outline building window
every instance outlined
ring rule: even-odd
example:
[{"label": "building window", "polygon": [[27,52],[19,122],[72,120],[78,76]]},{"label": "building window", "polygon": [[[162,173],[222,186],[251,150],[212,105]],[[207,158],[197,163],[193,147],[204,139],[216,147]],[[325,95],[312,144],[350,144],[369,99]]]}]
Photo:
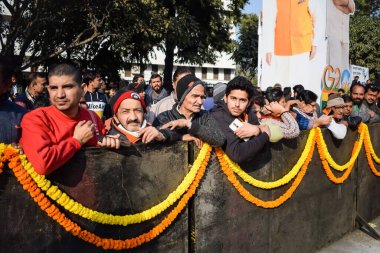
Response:
[{"label": "building window", "polygon": [[152,65],[152,72],[154,73],[158,73],[158,65]]},{"label": "building window", "polygon": [[219,80],[219,69],[218,68],[214,68],[213,71],[213,79],[215,80]]},{"label": "building window", "polygon": [[131,64],[127,64],[126,68],[124,69],[125,73],[124,72],[125,77],[131,77],[132,76],[132,72],[131,69],[132,65]]},{"label": "building window", "polygon": [[231,79],[231,69],[224,69],[224,80],[226,81],[230,81]]},{"label": "building window", "polygon": [[193,75],[194,74],[195,76],[195,67],[190,67],[190,69]]},{"label": "building window", "polygon": [[205,80],[207,79],[207,73],[208,69],[206,68],[202,68],[202,79]]}]

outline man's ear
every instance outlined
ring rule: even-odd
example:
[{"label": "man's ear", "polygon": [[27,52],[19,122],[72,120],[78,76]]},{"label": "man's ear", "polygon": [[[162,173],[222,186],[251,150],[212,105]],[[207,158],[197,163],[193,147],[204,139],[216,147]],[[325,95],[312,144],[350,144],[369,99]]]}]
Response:
[{"label": "man's ear", "polygon": [[225,94],[223,99],[226,104],[227,102],[227,94],[226,96]]},{"label": "man's ear", "polygon": [[86,83],[82,83],[81,86],[82,92],[82,96],[84,96],[87,91],[87,87]]}]

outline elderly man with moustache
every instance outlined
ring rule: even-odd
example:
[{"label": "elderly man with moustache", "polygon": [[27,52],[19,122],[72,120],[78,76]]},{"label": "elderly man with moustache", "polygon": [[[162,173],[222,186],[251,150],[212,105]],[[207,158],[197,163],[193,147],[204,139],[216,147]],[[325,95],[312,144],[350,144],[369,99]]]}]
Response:
[{"label": "elderly man with moustache", "polygon": [[174,131],[169,138],[173,140],[195,141],[198,147],[202,145],[202,140],[208,143],[212,146],[222,146],[225,141],[225,137],[214,118],[206,111],[202,109],[202,105],[205,98],[205,84],[193,74],[187,74],[178,81],[176,89],[177,101],[172,110],[166,111],[160,114],[153,123],[154,126],[161,127],[161,129],[169,129]]},{"label": "elderly man with moustache", "polygon": [[167,131],[162,130],[158,130],[154,127],[148,124],[144,117],[146,113],[146,106],[143,98],[135,91],[126,91],[120,90],[111,101],[111,107],[113,111],[113,116],[110,123],[110,129],[107,133],[113,135],[120,134],[121,141],[126,145],[129,144],[134,144],[140,142],[145,143],[149,143],[153,141],[159,142],[163,142],[170,139]]}]

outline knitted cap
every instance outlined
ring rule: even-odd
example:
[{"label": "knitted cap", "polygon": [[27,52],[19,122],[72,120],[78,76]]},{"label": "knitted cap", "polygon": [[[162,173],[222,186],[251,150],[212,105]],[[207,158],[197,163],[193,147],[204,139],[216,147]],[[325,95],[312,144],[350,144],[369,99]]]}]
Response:
[{"label": "knitted cap", "polygon": [[190,74],[183,77],[179,80],[177,84],[176,91],[178,103],[178,105],[181,105],[183,102],[186,96],[195,86],[200,85],[205,86],[205,84],[193,74]]},{"label": "knitted cap", "polygon": [[328,99],[326,108],[330,108],[336,106],[344,106],[345,104],[343,98],[342,99],[338,93],[335,94],[333,94],[328,97]]},{"label": "knitted cap", "polygon": [[116,94],[110,102],[111,109],[113,110],[113,114],[115,114],[117,111],[121,103],[126,99],[131,99],[138,100],[141,104],[145,113],[146,113],[146,106],[144,101],[140,96],[139,94],[134,91],[130,91],[120,90],[120,91],[116,93]]}]

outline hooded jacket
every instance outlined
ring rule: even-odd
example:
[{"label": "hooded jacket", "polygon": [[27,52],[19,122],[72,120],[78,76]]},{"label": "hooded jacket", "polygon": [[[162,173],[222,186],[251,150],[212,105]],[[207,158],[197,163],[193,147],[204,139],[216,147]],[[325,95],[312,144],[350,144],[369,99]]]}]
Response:
[{"label": "hooded jacket", "polygon": [[[229,157],[232,160],[237,163],[242,163],[252,159],[269,141],[269,136],[265,133],[261,133],[257,136],[252,137],[247,141],[245,141],[234,134],[234,132],[228,127],[237,117],[232,116],[229,111],[225,102],[223,101],[218,101],[215,106],[211,113],[218,123],[219,127],[223,132],[226,138],[226,142],[222,147],[225,152]],[[258,125],[259,123],[257,117],[253,113],[249,113],[247,122],[253,125]]]}]

